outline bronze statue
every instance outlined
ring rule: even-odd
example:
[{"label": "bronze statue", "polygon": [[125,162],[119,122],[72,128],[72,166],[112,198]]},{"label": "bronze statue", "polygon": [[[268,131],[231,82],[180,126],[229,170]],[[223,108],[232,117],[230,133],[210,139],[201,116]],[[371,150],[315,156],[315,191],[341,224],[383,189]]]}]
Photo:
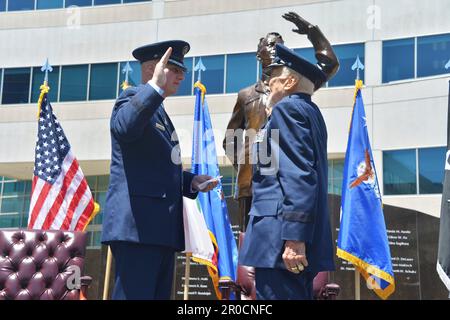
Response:
[{"label": "bronze statue", "polygon": [[[252,193],[251,186],[252,176],[251,147],[255,134],[246,134],[250,131],[256,132],[264,125],[270,112],[267,105],[269,90],[267,84],[267,68],[274,60],[276,43],[284,43],[281,35],[272,31],[259,41],[256,55],[262,66],[263,71],[260,80],[253,85],[239,91],[236,103],[233,110],[232,115],[227,127],[227,131],[223,142],[223,146],[228,157],[237,171],[237,188],[235,196],[239,203],[240,228],[245,231],[248,220],[248,213],[251,207]],[[339,62],[330,44],[318,27],[311,24],[294,12],[288,12],[281,17],[295,24],[297,28],[292,31],[302,35],[306,35],[314,47],[317,64],[327,76],[327,82],[335,75],[339,67]],[[324,83],[315,83],[315,90],[319,89]]]}]

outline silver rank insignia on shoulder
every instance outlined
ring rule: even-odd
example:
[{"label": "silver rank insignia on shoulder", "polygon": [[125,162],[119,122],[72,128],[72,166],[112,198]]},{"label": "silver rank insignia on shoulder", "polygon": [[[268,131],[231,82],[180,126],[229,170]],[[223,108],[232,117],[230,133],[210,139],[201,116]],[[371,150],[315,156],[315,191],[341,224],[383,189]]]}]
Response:
[{"label": "silver rank insignia on shoulder", "polygon": [[266,131],[266,129],[260,129],[256,135],[255,142],[253,143],[259,143],[263,142]]},{"label": "silver rank insignia on shoulder", "polygon": [[155,123],[155,127],[163,131],[165,131],[165,127],[161,124],[157,122]]}]

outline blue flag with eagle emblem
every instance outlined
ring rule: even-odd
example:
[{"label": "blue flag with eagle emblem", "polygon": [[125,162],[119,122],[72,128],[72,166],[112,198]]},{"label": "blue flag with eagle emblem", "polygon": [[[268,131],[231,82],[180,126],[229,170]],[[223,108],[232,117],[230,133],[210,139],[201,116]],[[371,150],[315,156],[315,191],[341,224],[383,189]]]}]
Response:
[{"label": "blue flag with eagle emblem", "polygon": [[355,100],[353,110],[344,167],[341,206],[341,219],[337,247],[337,256],[352,263],[365,279],[369,288],[373,289],[377,295],[383,299],[387,299],[395,290],[395,285],[389,245],[382,206],[382,201],[377,179],[368,133],[363,100],[361,93],[362,81],[358,80],[356,84]]}]

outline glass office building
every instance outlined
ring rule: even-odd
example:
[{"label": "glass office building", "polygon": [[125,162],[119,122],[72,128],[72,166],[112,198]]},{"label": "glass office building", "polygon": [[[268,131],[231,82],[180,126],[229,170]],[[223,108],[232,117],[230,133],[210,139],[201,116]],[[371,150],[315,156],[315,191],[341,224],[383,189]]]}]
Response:
[{"label": "glass office building", "polygon": [[[256,57],[257,43],[267,32],[277,31],[282,35],[286,44],[312,63],[316,63],[314,48],[306,37],[292,32],[293,25],[280,16],[287,11],[304,12],[307,19],[318,25],[331,42],[341,64],[337,75],[312,97],[321,110],[328,128],[328,191],[331,197],[341,195],[344,160],[353,101],[356,72],[352,67],[358,56],[366,68],[359,73],[365,85],[362,91],[366,109],[368,130],[384,204],[422,212],[431,217],[439,217],[446,151],[448,82],[450,75],[450,1],[436,0],[434,7],[420,0],[400,0],[393,3],[376,1],[382,16],[371,16],[373,1],[348,0],[275,2],[231,0],[223,2],[216,0],[0,0],[0,74],[0,228],[26,227],[31,189],[31,181],[37,125],[36,117],[39,89],[44,79],[41,67],[47,57],[54,68],[47,81],[50,87],[49,98],[85,174],[96,201],[103,207],[109,179],[110,146],[109,119],[115,99],[120,95],[125,78],[124,67],[129,61],[132,71],[128,75],[129,84],[136,86],[141,82],[141,66],[130,54],[138,46],[161,40],[182,39],[190,43],[191,49],[185,58],[185,78],[175,96],[166,99],[165,107],[179,133],[184,168],[190,168],[194,103],[193,86],[200,75],[194,69],[200,59],[206,68],[200,77],[206,87],[225,195],[229,200],[235,195],[236,173],[224,153],[221,143],[240,89],[253,85],[261,76],[261,66]],[[101,211],[88,227],[90,251],[105,253],[100,243],[103,216]],[[426,25],[406,21],[437,21]],[[405,7],[415,9],[402,16]],[[98,298],[102,292],[95,291]]]}]

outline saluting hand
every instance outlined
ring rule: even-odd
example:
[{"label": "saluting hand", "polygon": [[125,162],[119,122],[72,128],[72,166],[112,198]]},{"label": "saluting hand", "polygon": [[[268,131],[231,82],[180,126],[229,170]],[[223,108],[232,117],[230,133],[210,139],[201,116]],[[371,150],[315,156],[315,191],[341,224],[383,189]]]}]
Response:
[{"label": "saluting hand", "polygon": [[167,82],[167,74],[169,71],[166,67],[167,64],[170,56],[172,52],[172,47],[169,47],[163,56],[157,64],[156,64],[152,79],[149,81],[151,81],[160,88],[164,90],[166,86]]}]

